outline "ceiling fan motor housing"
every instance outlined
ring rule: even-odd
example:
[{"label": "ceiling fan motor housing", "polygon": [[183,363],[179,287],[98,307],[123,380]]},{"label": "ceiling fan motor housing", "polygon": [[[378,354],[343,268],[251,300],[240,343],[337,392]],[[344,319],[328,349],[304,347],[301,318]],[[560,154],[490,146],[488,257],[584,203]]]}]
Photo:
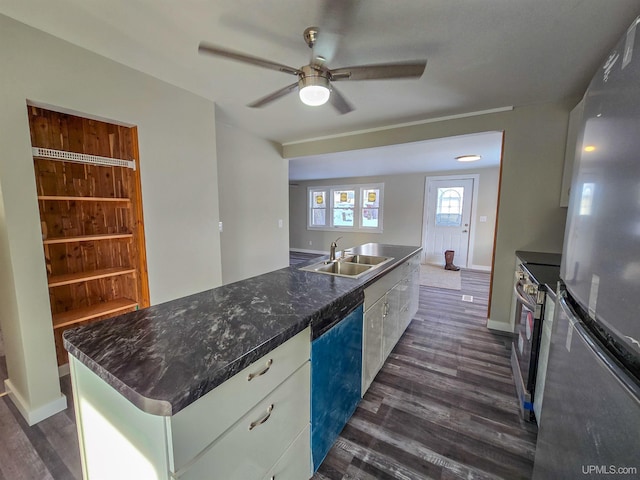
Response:
[{"label": "ceiling fan motor housing", "polygon": [[330,82],[329,77],[329,73],[325,70],[317,69],[310,65],[301,67],[302,72],[299,76],[299,80],[298,84],[300,89],[307,86],[319,86],[324,87],[331,90]]}]

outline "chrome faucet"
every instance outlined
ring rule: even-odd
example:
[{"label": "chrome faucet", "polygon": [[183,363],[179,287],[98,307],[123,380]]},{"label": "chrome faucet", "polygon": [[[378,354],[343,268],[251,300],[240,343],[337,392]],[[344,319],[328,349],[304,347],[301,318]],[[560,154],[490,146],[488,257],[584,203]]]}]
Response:
[{"label": "chrome faucet", "polygon": [[341,236],[331,242],[330,247],[330,256],[329,261],[333,262],[334,261],[336,260],[336,255],[337,241],[341,239],[343,237]]}]

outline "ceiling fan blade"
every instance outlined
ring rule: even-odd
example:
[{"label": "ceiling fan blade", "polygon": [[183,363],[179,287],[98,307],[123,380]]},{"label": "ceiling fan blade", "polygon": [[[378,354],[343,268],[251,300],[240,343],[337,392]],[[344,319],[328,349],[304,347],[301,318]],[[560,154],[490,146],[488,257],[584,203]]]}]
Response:
[{"label": "ceiling fan blade", "polygon": [[354,108],[338,90],[333,86],[332,87],[331,94],[329,100],[333,107],[341,114],[345,114],[350,112],[354,110]]},{"label": "ceiling fan blade", "polygon": [[324,0],[322,4],[320,18],[318,35],[313,48],[312,59],[312,63],[321,65],[332,60],[336,52],[342,36],[345,34],[356,12],[356,8],[360,0]]},{"label": "ceiling fan blade", "polygon": [[226,58],[273,70],[295,75],[298,75],[302,72],[298,69],[259,58],[224,48],[201,42],[198,49],[199,53],[203,53]]},{"label": "ceiling fan blade", "polygon": [[298,88],[298,82],[296,82],[272,93],[260,99],[255,101],[248,105],[249,107],[254,108],[260,108],[290,93]]},{"label": "ceiling fan blade", "polygon": [[340,68],[330,70],[330,77],[332,81],[349,80],[369,80],[388,79],[417,78],[421,77],[425,70],[427,62],[426,60],[405,62],[386,64],[368,65]]}]

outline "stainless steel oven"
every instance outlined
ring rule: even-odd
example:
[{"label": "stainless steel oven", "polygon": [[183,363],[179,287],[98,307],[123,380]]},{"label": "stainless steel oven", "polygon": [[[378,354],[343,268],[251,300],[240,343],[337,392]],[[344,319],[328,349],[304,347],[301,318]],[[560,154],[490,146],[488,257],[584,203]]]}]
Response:
[{"label": "stainless steel oven", "polygon": [[521,264],[517,267],[514,288],[514,296],[516,303],[513,339],[511,357],[511,362],[521,415],[527,421],[535,421],[533,409],[533,403],[541,330],[545,299],[545,291],[535,278],[528,270],[531,266]]}]

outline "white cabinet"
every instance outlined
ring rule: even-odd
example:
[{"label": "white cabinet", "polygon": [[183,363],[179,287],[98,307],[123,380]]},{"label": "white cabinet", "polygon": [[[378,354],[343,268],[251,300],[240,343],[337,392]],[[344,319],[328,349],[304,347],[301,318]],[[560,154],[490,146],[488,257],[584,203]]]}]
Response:
[{"label": "white cabinet", "polygon": [[[309,422],[309,401],[303,402],[300,398],[308,397],[310,388],[310,369],[308,361],[304,366],[260,402],[237,422],[231,429],[214,442],[191,464],[186,466],[184,474],[178,474],[177,478],[185,480],[200,480],[210,478],[214,479],[237,480],[261,479],[279,459],[303,430],[308,430]],[[309,458],[310,447],[307,440],[304,458]],[[307,459],[305,474],[310,475],[310,465]]]},{"label": "white cabinet", "polygon": [[[219,478],[244,480],[270,478],[269,472],[290,472],[281,478],[310,478],[311,464],[309,431],[310,415],[310,329],[307,328],[184,409],[172,416],[152,415],[139,409],[71,355],[70,363],[84,474],[85,479],[117,478],[122,479],[186,479]],[[292,465],[284,464],[287,454],[297,459]]]},{"label": "white cabinet", "polygon": [[416,313],[418,308],[419,284],[419,254],[415,254],[399,266],[365,289],[365,307],[363,323],[363,355],[362,394],[363,396],[377,374]]},{"label": "white cabinet", "polygon": [[386,294],[365,312],[363,322],[363,362],[362,385],[362,395],[363,395],[384,363],[383,346],[383,323],[384,313],[387,307]]}]

